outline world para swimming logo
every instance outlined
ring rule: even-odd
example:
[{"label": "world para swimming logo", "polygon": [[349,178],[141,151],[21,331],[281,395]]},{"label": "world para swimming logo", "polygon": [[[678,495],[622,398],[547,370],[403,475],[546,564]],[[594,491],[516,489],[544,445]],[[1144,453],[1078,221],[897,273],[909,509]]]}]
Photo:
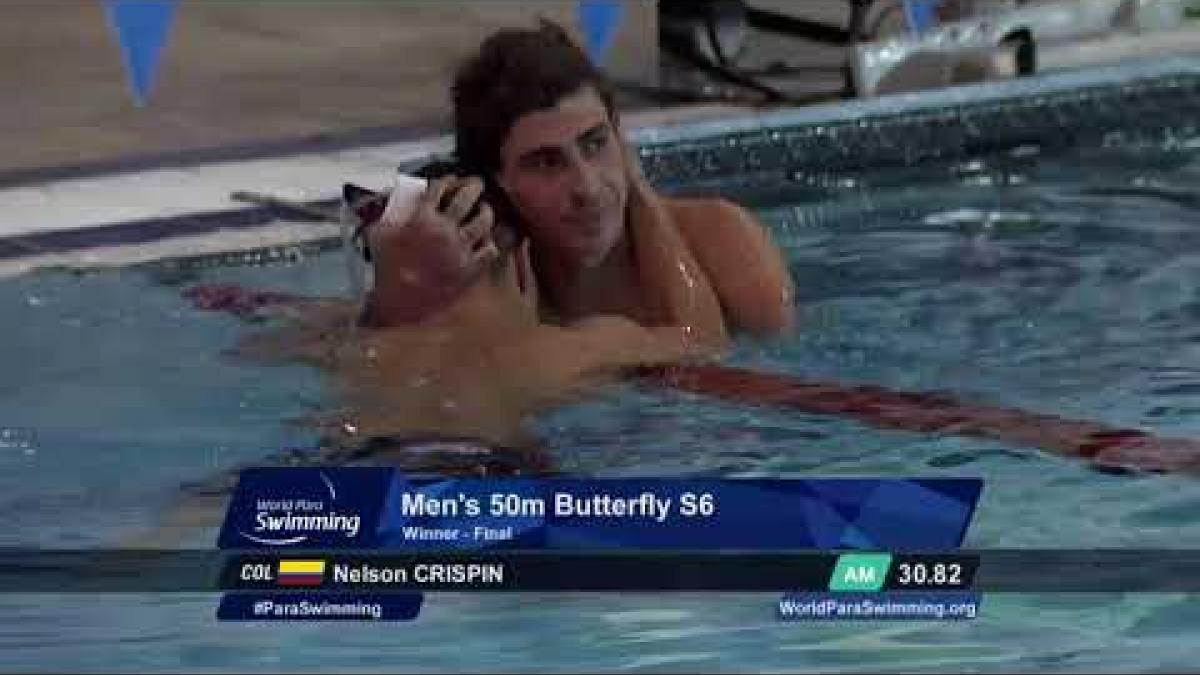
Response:
[{"label": "world para swimming logo", "polygon": [[370,493],[375,493],[378,502],[378,491],[362,484],[367,476],[346,474],[346,469],[306,468],[256,469],[243,472],[228,512],[220,540],[221,548],[256,547],[336,546],[362,545],[367,523],[377,520],[378,503],[373,510],[369,505]]}]

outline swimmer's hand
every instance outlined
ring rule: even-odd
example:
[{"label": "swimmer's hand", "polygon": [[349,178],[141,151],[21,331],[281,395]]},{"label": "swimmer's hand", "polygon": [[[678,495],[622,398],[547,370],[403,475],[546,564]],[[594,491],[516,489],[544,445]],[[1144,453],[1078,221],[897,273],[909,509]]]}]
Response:
[{"label": "swimmer's hand", "polygon": [[480,200],[484,187],[481,179],[448,176],[430,181],[413,214],[405,223],[382,220],[369,226],[365,232],[375,265],[375,284],[370,297],[370,314],[376,327],[406,325],[416,323],[445,307],[474,281],[489,262],[500,256],[492,237],[494,217],[491,206]]}]

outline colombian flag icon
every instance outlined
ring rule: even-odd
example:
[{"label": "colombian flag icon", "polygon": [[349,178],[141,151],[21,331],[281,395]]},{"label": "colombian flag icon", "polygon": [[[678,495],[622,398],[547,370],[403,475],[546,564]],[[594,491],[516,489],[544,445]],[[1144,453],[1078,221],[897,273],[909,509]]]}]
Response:
[{"label": "colombian flag icon", "polygon": [[325,560],[280,560],[278,567],[278,585],[290,587],[305,587],[320,586],[323,581],[325,569]]}]

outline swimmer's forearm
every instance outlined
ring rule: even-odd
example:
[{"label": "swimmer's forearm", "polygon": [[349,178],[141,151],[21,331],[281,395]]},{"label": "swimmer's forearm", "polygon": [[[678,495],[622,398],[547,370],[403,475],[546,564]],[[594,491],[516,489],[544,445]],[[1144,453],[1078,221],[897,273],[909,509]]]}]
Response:
[{"label": "swimmer's forearm", "polygon": [[639,347],[630,356],[628,365],[633,366],[676,363],[714,358],[720,355],[728,344],[723,333],[719,335],[697,335],[689,327],[673,327],[645,328]]},{"label": "swimmer's forearm", "polygon": [[576,360],[583,359],[583,371],[613,373],[632,368],[686,362],[716,356],[723,346],[696,340],[685,328],[675,327],[646,328],[621,317],[601,316],[587,319],[575,325],[572,329],[579,340],[572,346],[576,350],[572,357]]},{"label": "swimmer's forearm", "polygon": [[638,183],[630,196],[631,230],[640,278],[647,305],[656,316],[656,324],[688,328],[692,339],[701,343],[720,347],[727,343],[728,337],[721,305],[712,283],[691,251],[671,210],[660,196],[646,184]]}]

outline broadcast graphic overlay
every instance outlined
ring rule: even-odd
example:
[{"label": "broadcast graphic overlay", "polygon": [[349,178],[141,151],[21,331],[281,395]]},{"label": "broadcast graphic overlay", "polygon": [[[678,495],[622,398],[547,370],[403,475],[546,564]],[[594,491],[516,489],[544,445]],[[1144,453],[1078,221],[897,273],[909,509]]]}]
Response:
[{"label": "broadcast graphic overlay", "polygon": [[[978,558],[958,551],[983,487],[978,479],[413,479],[387,468],[254,468],[243,473],[218,540],[227,557],[220,574],[224,594],[217,617],[226,620],[409,620],[417,617],[427,591],[759,591],[790,594],[779,602],[778,617],[786,620],[837,618],[939,618],[927,604],[957,605],[977,599],[970,593]],[[909,595],[903,606],[879,595],[887,590]],[[871,593],[869,603],[846,593]],[[841,599],[833,607],[825,604],[831,594]],[[967,618],[965,610],[955,610],[953,618]]]}]

